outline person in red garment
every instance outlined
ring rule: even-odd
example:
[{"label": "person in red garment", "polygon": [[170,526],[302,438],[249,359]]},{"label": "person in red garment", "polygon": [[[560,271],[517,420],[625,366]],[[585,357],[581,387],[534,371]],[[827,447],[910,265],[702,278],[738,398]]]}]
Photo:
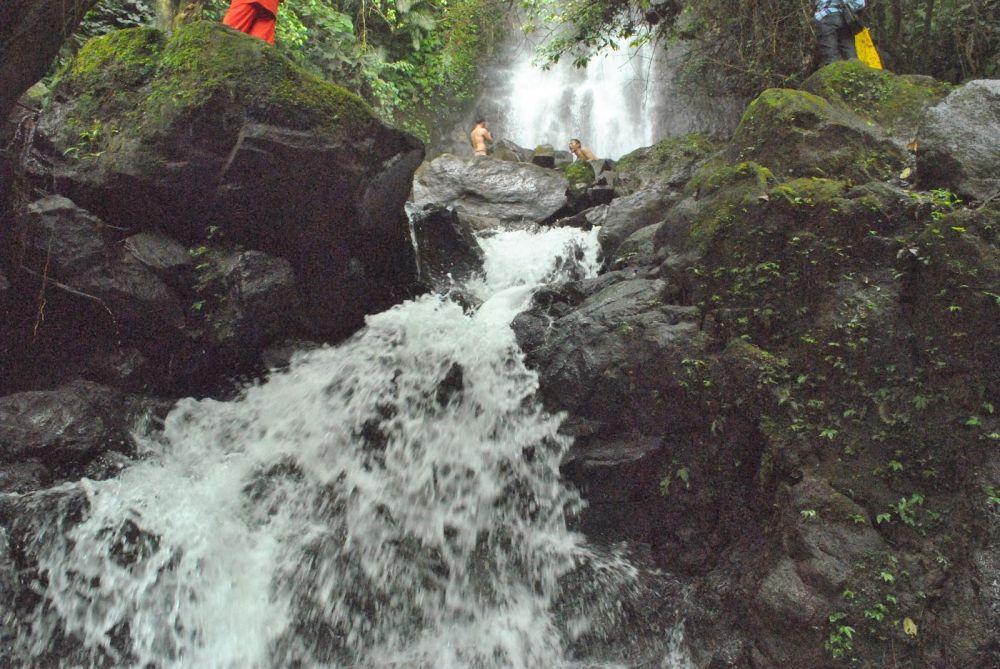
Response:
[{"label": "person in red garment", "polygon": [[274,44],[278,6],[282,0],[231,0],[231,4],[223,20],[223,24],[272,44]]}]

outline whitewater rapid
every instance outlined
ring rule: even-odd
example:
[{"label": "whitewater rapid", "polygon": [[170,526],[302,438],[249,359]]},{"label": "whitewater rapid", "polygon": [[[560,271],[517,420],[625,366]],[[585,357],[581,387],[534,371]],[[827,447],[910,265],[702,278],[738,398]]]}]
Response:
[{"label": "whitewater rapid", "polygon": [[[33,545],[45,583],[30,636],[18,639],[14,653],[26,666],[58,647],[66,633],[80,640],[91,666],[262,668],[276,667],[539,668],[612,665],[573,658],[567,649],[580,639],[621,632],[623,598],[641,593],[637,568],[613,552],[592,550],[565,522],[582,502],[559,478],[559,464],[570,442],[557,431],[562,417],[544,412],[535,399],[538,377],[526,367],[510,326],[540,283],[597,273],[597,232],[566,229],[502,232],[484,237],[485,274],[467,287],[485,302],[473,316],[443,296],[429,294],[368,318],[364,329],[343,345],[297,354],[287,370],[275,372],[231,402],[183,400],[169,415],[161,432],[140,435],[139,460],[112,480],[75,483],[52,493],[66,497]],[[683,666],[678,656],[664,656],[663,666]]]}]

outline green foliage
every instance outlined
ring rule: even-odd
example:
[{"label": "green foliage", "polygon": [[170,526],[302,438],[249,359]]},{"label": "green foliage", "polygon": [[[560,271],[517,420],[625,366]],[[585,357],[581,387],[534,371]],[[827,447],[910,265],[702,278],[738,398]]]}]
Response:
[{"label": "green foliage", "polygon": [[[481,86],[479,68],[483,58],[490,55],[502,36],[506,22],[502,0],[286,0],[281,4],[276,32],[276,45],[279,51],[315,73],[360,95],[386,120],[406,128],[425,141],[432,141],[436,129],[444,129],[475,100]],[[61,70],[86,40],[119,29],[152,25],[155,21],[153,0],[104,0],[86,17],[76,36],[66,44],[54,71]],[[201,16],[212,21],[220,21],[229,5],[228,0],[206,0]]]},{"label": "green foliage", "polygon": [[[581,66],[598,51],[628,43],[684,41],[689,45],[682,76],[690,84],[750,98],[766,88],[795,85],[815,69],[814,0],[700,0],[696,2],[667,2],[654,7],[646,0],[522,0],[530,19],[528,27],[560,25],[566,29],[556,31],[539,52],[542,62],[553,63],[566,56]],[[995,77],[1000,70],[1000,0],[928,0],[920,3],[901,0],[872,0],[866,17],[886,66],[896,72],[927,74],[942,80],[956,82],[975,77]]]},{"label": "green foliage", "polygon": [[277,47],[294,59],[323,76],[360,94],[387,120],[408,129],[426,141],[432,141],[435,128],[442,128],[474,100],[480,88],[479,66],[483,57],[490,54],[502,35],[503,16],[499,0],[286,0],[281,7],[276,38]]}]

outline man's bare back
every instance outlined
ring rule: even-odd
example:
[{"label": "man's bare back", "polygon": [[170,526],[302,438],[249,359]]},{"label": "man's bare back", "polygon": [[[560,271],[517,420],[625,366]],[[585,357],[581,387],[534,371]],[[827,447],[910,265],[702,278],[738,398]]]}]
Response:
[{"label": "man's bare back", "polygon": [[487,155],[487,143],[492,143],[493,139],[488,129],[487,129],[485,120],[479,120],[470,134],[470,141],[474,150],[475,155],[479,156],[483,156]]}]

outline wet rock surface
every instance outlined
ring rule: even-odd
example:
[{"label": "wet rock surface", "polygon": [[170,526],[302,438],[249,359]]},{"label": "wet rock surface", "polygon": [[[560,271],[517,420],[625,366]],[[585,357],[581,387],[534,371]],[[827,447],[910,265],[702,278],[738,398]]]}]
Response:
[{"label": "wet rock surface", "polygon": [[486,157],[467,160],[446,154],[424,165],[417,173],[413,187],[413,199],[417,207],[432,205],[455,208],[459,215],[488,220],[503,225],[529,225],[547,220],[566,205],[567,179],[559,172],[529,164],[523,164]]},{"label": "wet rock surface", "polygon": [[[604,542],[631,541],[648,547],[654,560],[692,585],[683,610],[695,667],[877,667],[908,662],[916,666],[991,666],[997,662],[997,636],[984,630],[996,618],[995,563],[995,510],[984,514],[985,499],[962,490],[993,490],[997,459],[982,439],[997,423],[982,416],[994,403],[997,356],[980,345],[1000,342],[997,302],[980,299],[999,285],[994,205],[964,208],[949,193],[903,190],[895,177],[913,160],[902,147],[926,121],[924,133],[948,132],[944,86],[931,81],[839,65],[819,72],[801,91],[771,90],[751,105],[733,139],[711,158],[682,165],[672,194],[601,229],[606,271],[600,277],[539,291],[513,325],[529,363],[540,374],[540,395],[548,408],[569,413],[562,430],[577,439],[562,468],[589,504],[574,521],[583,532]],[[939,178],[933,164],[919,177],[921,189],[943,186],[974,199],[988,199],[986,190],[970,190],[978,159],[985,159],[997,132],[981,132],[962,145],[940,143],[954,162]],[[952,94],[980,102],[955,109],[958,124],[989,130],[998,105],[975,83]],[[650,148],[619,164],[621,182],[648,185]],[[621,196],[608,206],[579,213],[559,223],[589,228],[630,202]],[[964,346],[954,341],[957,332],[976,333]],[[929,392],[942,403],[929,409]]]},{"label": "wet rock surface", "polygon": [[464,283],[483,270],[484,256],[471,226],[460,218],[454,209],[430,207],[412,215],[411,221],[416,240],[421,278],[429,283],[439,292],[446,292],[455,284]]}]

